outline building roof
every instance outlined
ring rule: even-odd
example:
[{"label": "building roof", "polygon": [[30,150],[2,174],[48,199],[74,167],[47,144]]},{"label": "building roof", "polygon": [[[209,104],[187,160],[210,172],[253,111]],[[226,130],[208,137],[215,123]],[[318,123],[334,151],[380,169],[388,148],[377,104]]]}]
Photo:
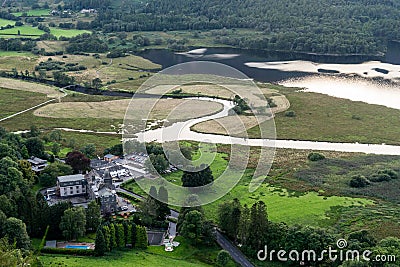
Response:
[{"label": "building roof", "polygon": [[104,158],[106,158],[111,159],[115,157],[115,155],[109,154],[105,155]]},{"label": "building roof", "polygon": [[31,157],[31,158],[27,160],[29,162],[34,165],[39,165],[47,163],[47,161],[36,157]]},{"label": "building roof", "polygon": [[72,175],[62,176],[58,177],[58,181],[61,182],[71,182],[83,180],[85,179],[84,176],[85,175],[79,174],[75,174],[77,175]]}]

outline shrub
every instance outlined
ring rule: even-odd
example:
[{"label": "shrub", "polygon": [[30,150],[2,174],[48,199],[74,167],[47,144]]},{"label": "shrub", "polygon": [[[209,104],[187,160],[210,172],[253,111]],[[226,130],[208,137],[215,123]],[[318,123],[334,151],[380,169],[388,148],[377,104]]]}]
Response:
[{"label": "shrub", "polygon": [[291,110],[287,111],[285,113],[286,118],[287,117],[296,117],[296,115],[295,111]]},{"label": "shrub", "polygon": [[357,176],[353,176],[350,181],[350,186],[356,188],[362,188],[368,185],[369,185],[369,182],[364,176],[360,175],[355,175]]},{"label": "shrub", "polygon": [[385,174],[389,175],[391,179],[397,179],[398,177],[398,173],[395,171],[391,169],[386,169],[378,171],[378,174]]},{"label": "shrub", "polygon": [[392,179],[388,174],[382,173],[378,173],[373,175],[369,178],[370,181],[375,182],[381,182],[390,181]]},{"label": "shrub", "polygon": [[70,255],[89,256],[93,256],[95,255],[95,251],[90,249],[85,250],[83,249],[73,249],[55,248],[50,248],[46,247],[41,250],[41,253],[50,254],[57,254]]},{"label": "shrub", "polygon": [[311,161],[319,161],[325,159],[325,156],[319,153],[313,152],[308,155],[308,159]]},{"label": "shrub", "polygon": [[231,258],[229,253],[225,250],[222,250],[218,253],[217,258],[217,265],[220,266],[226,266]]}]

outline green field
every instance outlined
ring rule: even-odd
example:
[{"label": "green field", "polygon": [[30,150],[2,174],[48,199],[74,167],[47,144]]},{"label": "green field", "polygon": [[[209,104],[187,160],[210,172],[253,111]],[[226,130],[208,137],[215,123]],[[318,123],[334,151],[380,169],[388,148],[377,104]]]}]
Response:
[{"label": "green field", "polygon": [[0,51],[0,57],[31,57],[35,57],[35,55],[30,52],[22,51]]},{"label": "green field", "polygon": [[18,31],[19,31],[21,35],[28,35],[35,36],[39,36],[45,33],[44,31],[40,30],[36,27],[33,27],[28,25],[24,25],[22,26],[17,26],[13,28],[8,29],[0,30],[0,35],[9,35],[11,34],[18,35]]},{"label": "green field", "polygon": [[11,13],[14,15],[20,17],[24,14],[22,13],[27,13],[28,18],[30,16],[38,17],[43,16],[49,16],[50,14],[50,9],[34,9],[36,10],[31,10],[19,12]]},{"label": "green field", "polygon": [[[327,197],[317,192],[307,190],[303,192],[290,190],[278,185],[275,186],[264,182],[261,187],[251,194],[248,186],[252,178],[253,169],[248,169],[244,176],[236,186],[225,196],[219,200],[203,207],[207,217],[216,221],[218,205],[223,201],[231,200],[237,198],[244,204],[250,206],[258,201],[263,201],[267,204],[269,217],[272,221],[279,222],[284,222],[288,224],[303,224],[317,226],[325,225],[330,218],[326,215],[333,207],[343,207],[372,205],[374,202],[368,199],[337,196],[331,196]],[[215,178],[221,175],[226,168],[227,162],[225,153],[218,153],[211,166],[211,169]],[[169,175],[165,175],[165,179],[176,184],[181,184],[182,171],[179,171]],[[144,192],[136,183],[128,183],[125,188],[139,194],[144,194]],[[196,152],[194,159],[198,156]]]},{"label": "green field", "polygon": [[0,18],[0,27],[10,25],[15,25],[15,21],[3,19]]},{"label": "green field", "polygon": [[326,197],[316,192],[301,193],[294,191],[288,191],[287,189],[270,185],[265,183],[258,189],[254,192],[250,194],[248,186],[252,178],[249,172],[240,182],[237,186],[232,189],[227,195],[217,202],[211,204],[204,207],[207,217],[217,219],[217,214],[218,204],[222,201],[231,200],[237,197],[242,204],[246,204],[250,206],[258,201],[262,201],[266,203],[270,220],[276,222],[284,222],[290,225],[295,224],[299,224],[317,226],[322,226],[327,223],[323,221],[330,219],[326,214],[334,207],[364,206],[373,204],[373,200],[358,198],[344,197],[338,196]]},{"label": "green field", "polygon": [[85,33],[92,33],[89,31],[85,30],[81,30],[71,29],[69,30],[52,27],[50,27],[50,33],[57,37],[58,38],[61,36],[68,37],[68,38],[77,36],[78,35]]},{"label": "green field", "polygon": [[38,93],[29,92],[7,89],[0,88],[0,96],[1,94],[0,103],[0,118],[6,117],[15,113],[29,108],[49,100],[46,95]]}]

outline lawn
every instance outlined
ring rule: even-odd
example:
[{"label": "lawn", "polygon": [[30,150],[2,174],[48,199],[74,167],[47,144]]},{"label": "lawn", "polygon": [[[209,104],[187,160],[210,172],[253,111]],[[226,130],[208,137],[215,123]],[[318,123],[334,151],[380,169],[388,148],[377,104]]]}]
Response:
[{"label": "lawn", "polygon": [[[136,266],[136,265],[153,267],[160,266],[191,266],[195,267],[200,266],[215,266],[215,260],[220,249],[217,245],[211,246],[193,246],[181,237],[177,237],[176,240],[181,243],[179,247],[175,248],[173,252],[165,252],[164,247],[162,246],[152,246],[145,250],[136,250],[114,251],[108,255],[100,258],[90,257],[58,256],[60,255],[42,255],[40,258],[45,266],[95,266],[100,267],[107,266]],[[232,267],[236,266],[234,262],[231,261],[225,266]]]},{"label": "lawn", "polygon": [[50,33],[57,37],[58,38],[61,36],[67,37],[69,38],[74,37],[81,34],[86,33],[91,33],[90,31],[86,30],[79,30],[73,29],[69,30],[52,27],[50,27]]},{"label": "lawn", "polygon": [[112,256],[98,257],[82,257],[70,256],[48,255],[42,255],[40,258],[44,266],[50,267],[54,266],[83,267],[89,266],[104,267],[114,266],[123,267],[141,266],[145,267],[168,266],[186,266],[190,267],[213,266],[196,261],[190,261],[179,259],[168,258],[162,255],[158,255],[146,252],[147,251],[133,250],[135,251],[119,252],[115,252]]},{"label": "lawn", "polygon": [[18,32],[20,32],[20,35],[39,36],[45,33],[44,31],[40,30],[36,27],[33,27],[28,25],[24,25],[22,26],[17,26],[13,28],[8,29],[0,30],[0,35],[18,35]]},{"label": "lawn", "polygon": [[16,90],[0,88],[0,118],[6,117],[15,113],[29,108],[44,102],[49,99],[43,94],[31,92],[18,91]]},{"label": "lawn", "polygon": [[36,17],[45,16],[49,16],[50,14],[50,10],[48,9],[33,9],[35,10],[24,11],[12,13],[14,15],[20,17],[24,14],[22,13],[27,13],[28,18],[29,17],[32,16]]}]

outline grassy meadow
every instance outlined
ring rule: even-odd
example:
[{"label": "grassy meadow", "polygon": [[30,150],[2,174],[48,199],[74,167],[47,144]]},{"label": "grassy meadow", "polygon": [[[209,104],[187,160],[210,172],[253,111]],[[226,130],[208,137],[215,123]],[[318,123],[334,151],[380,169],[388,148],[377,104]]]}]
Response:
[{"label": "grassy meadow", "polygon": [[50,9],[35,9],[31,10],[28,10],[19,12],[11,13],[14,15],[18,17],[22,17],[24,14],[25,12],[27,17],[36,17],[49,16],[50,14]]},{"label": "grassy meadow", "polygon": [[23,110],[27,109],[44,102],[49,100],[45,94],[36,93],[32,92],[16,91],[16,90],[0,88],[0,96],[1,94],[0,103],[0,118],[3,118]]},{"label": "grassy meadow", "polygon": [[87,33],[91,33],[91,31],[86,30],[68,29],[63,29],[52,27],[50,27],[50,33],[57,37],[58,38],[62,36],[67,37],[69,38],[74,37],[81,34]]},{"label": "grassy meadow", "polygon": [[12,28],[8,29],[0,30],[0,36],[3,35],[18,35],[18,31],[20,34],[20,35],[39,36],[45,33],[45,32],[41,30],[36,27],[33,27],[29,25],[25,25],[21,26],[16,26]]}]

